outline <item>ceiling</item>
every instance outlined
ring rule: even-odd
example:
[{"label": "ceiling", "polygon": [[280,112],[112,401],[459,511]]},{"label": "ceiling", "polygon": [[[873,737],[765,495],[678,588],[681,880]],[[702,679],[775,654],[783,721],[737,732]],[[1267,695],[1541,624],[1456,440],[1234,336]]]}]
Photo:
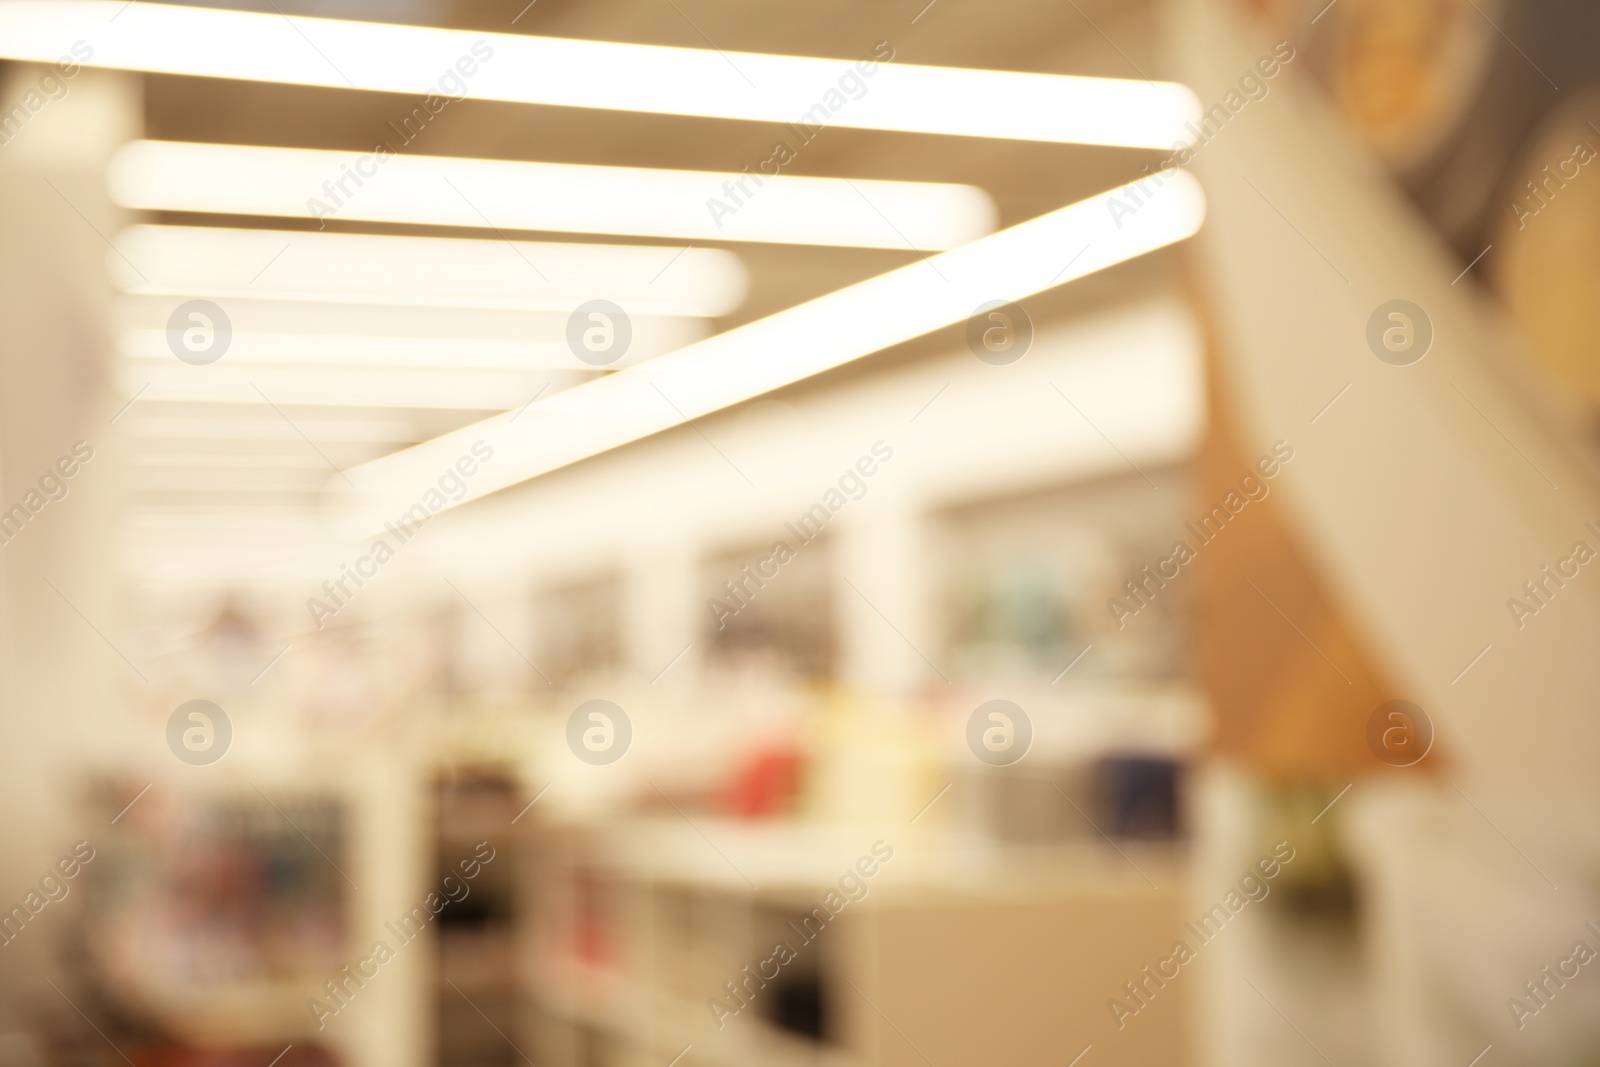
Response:
[{"label": "ceiling", "polygon": [[[558,0],[273,2],[211,6],[565,37],[840,58],[864,58],[880,40],[894,47],[894,62],[1127,78],[1161,77],[1152,3],[933,0],[870,7],[856,4],[756,5],[707,0]],[[261,551],[284,552],[288,543],[319,528],[318,510],[335,467],[340,471],[528,401],[523,388],[488,407],[274,404],[269,396],[219,403],[142,399],[121,423],[128,434],[137,578],[181,575],[192,541],[230,545],[243,584]],[[785,127],[773,124],[476,101],[456,101],[403,150],[409,154],[640,167],[738,171],[767,157]],[[783,173],[820,177],[953,182],[979,186],[994,200],[1000,226],[1009,226],[1136,178],[1159,155],[1135,150],[829,128],[804,147]],[[409,96],[148,74],[143,78],[146,137],[163,140],[368,151],[418,102]],[[736,255],[748,274],[749,290],[738,307],[706,324],[718,332],[916,260],[920,251],[730,243],[714,244]],[[1040,326],[1173,285],[1172,253],[1163,251],[1030,299],[1027,308]],[[792,387],[795,392],[830,388],[959,346],[961,330],[955,326]],[[313,221],[161,212],[145,214],[145,222],[314,232]],[[326,231],[494,238],[490,231],[332,220]],[[666,260],[683,242],[518,231],[498,235],[516,239],[660,245]],[[604,372],[545,375],[560,389]],[[125,375],[127,396],[135,395],[138,377]]]}]

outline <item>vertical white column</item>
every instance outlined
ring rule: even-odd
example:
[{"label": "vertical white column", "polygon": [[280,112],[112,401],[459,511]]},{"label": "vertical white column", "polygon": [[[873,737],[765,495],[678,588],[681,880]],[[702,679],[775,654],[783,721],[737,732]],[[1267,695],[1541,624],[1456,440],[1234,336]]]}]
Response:
[{"label": "vertical white column", "polygon": [[[17,65],[0,84],[0,229],[0,518],[13,514],[0,549],[0,764],[0,847],[0,899],[13,902],[83,833],[98,849],[116,829],[107,825],[77,827],[72,806],[87,762],[116,733],[127,736],[133,705],[147,685],[123,657],[140,660],[128,637],[116,565],[121,519],[116,492],[119,480],[110,419],[122,402],[108,386],[107,316],[112,295],[105,264],[124,215],[106,195],[103,173],[112,150],[140,133],[140,82],[128,76],[80,70],[70,79],[53,67]],[[52,993],[40,982],[51,941],[68,926],[68,916],[45,913],[0,954],[0,1003],[18,1005]],[[79,440],[95,452],[67,478],[57,465]]]},{"label": "vertical white column", "polygon": [[533,596],[516,583],[508,590],[496,590],[483,583],[467,584],[455,583],[470,602],[462,603],[456,593],[451,593],[460,609],[457,615],[458,630],[452,637],[458,651],[458,667],[463,673],[470,693],[492,700],[516,699],[528,690],[543,691],[546,683],[537,672],[544,664],[538,645]]},{"label": "vertical white column", "polygon": [[353,777],[348,790],[352,868],[349,873],[359,888],[347,894],[350,931],[347,950],[351,962],[370,955],[375,941],[383,941],[396,954],[328,1028],[348,1063],[356,1067],[423,1067],[432,1060],[435,1020],[436,930],[403,944],[384,924],[395,923],[430,891],[430,816],[423,772],[394,747],[386,747],[353,765]]},{"label": "vertical white column", "polygon": [[631,668],[647,682],[660,675],[661,684],[676,687],[692,680],[703,653],[701,636],[705,628],[705,597],[698,597],[697,554],[689,541],[679,540],[664,544],[655,543],[631,553],[623,578],[624,657]]},{"label": "vertical white column", "polygon": [[839,629],[841,680],[866,694],[905,695],[930,682],[942,682],[938,660],[937,634],[925,557],[923,517],[913,501],[901,496],[887,496],[862,500],[859,511],[845,513],[831,532],[834,537],[835,599]]}]

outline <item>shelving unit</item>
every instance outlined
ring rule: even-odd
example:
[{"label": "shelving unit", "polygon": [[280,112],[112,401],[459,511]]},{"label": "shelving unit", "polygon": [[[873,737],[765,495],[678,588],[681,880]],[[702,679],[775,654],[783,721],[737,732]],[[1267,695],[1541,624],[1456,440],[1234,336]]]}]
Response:
[{"label": "shelving unit", "polygon": [[[443,908],[437,920],[434,1004],[436,1024],[434,1062],[460,1067],[501,1067],[518,1061],[516,1052],[502,1036],[516,1027],[519,984],[515,955],[518,915],[515,886],[520,852],[515,824],[520,798],[516,780],[502,771],[472,767],[434,785],[433,886],[464,885],[466,893]],[[479,859],[484,842],[493,850],[493,860],[485,865]],[[477,870],[476,876],[466,880],[463,870]]]},{"label": "shelving unit", "polygon": [[[1099,844],[1009,853],[970,866],[975,853],[944,833],[900,828],[759,823],[670,815],[596,825],[543,825],[537,836],[539,894],[527,943],[529,1053],[537,1063],[583,1067],[680,1063],[689,1064],[863,1065],[923,1062],[914,1045],[937,1050],[937,1063],[1063,1062],[1106,1033],[1112,1021],[1103,1004],[1129,976],[1109,972],[1106,960],[1161,956],[1179,935],[1183,905],[1176,872],[1182,858],[1168,846],[1137,848],[1138,867]],[[1100,1063],[1185,1063],[1186,993],[1176,988],[1136,1030],[1105,1044]],[[839,901],[839,878],[877,843],[894,851],[862,884],[867,892],[821,924],[814,910]],[[990,1020],[986,1041],[971,1048],[973,1019]],[[729,983],[745,983],[745,1005],[729,997]],[[780,942],[794,954],[781,962]]]}]

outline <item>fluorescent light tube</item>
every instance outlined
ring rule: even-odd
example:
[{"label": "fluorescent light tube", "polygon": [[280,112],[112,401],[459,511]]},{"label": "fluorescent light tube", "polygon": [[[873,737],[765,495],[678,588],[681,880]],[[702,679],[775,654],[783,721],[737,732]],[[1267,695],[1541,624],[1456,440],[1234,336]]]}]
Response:
[{"label": "fluorescent light tube", "polygon": [[964,319],[990,300],[1017,300],[1191,236],[1204,220],[1204,198],[1198,183],[1187,173],[1171,172],[1051,212],[954,250],[891,271],[723,333],[680,350],[536,402],[520,413],[491,418],[346,472],[358,492],[348,532],[365,535],[413,506],[444,471],[481,439],[495,450],[470,481],[465,495],[442,506],[454,506],[771,391]]},{"label": "fluorescent light tube", "polygon": [[[295,335],[361,344],[365,338],[407,338],[409,342],[471,345],[478,341],[516,344],[530,347],[545,342],[564,341],[570,311],[468,308],[368,303],[330,303],[268,300],[230,295],[225,307],[235,338],[230,352],[241,350],[250,335]],[[632,315],[633,346],[658,354],[701,339],[709,333],[710,325],[701,317],[637,315]],[[122,295],[113,305],[110,330],[115,336],[150,331],[163,334],[173,310],[187,295]]]},{"label": "fluorescent light tube", "polygon": [[117,379],[126,396],[138,395],[141,403],[160,401],[212,404],[273,404],[282,407],[360,407],[507,411],[522,407],[537,396],[550,396],[591,378],[596,370],[466,369],[447,367],[414,367],[401,370],[343,365],[234,363],[225,358],[208,366],[191,366],[169,357],[164,365],[154,366],[144,362],[121,368]]},{"label": "fluorescent light tube", "polygon": [[[560,337],[517,340],[463,339],[430,336],[318,335],[283,333],[242,333],[235,330],[224,358],[227,365],[269,368],[293,366],[310,375],[320,368],[417,369],[450,370],[466,372],[482,370],[552,370],[591,371],[596,368],[580,360]],[[660,355],[709,335],[703,320],[653,318],[638,321],[669,327],[641,331],[636,323],[627,352],[606,369],[614,369]],[[136,369],[150,372],[171,364],[174,357],[165,328],[126,331],[116,337],[116,351]]]},{"label": "fluorescent light tube", "polygon": [[114,281],[125,293],[204,298],[222,302],[235,298],[466,308],[558,311],[565,315],[586,301],[602,298],[618,303],[629,315],[722,316],[739,305],[748,283],[738,256],[720,250],[380,235],[141,225],[122,231],[106,258]]},{"label": "fluorescent light tube", "polygon": [[86,65],[159,73],[390,92],[444,100],[452,97],[781,123],[820,125],[923,133],[1166,149],[1190,139],[1183,122],[1199,123],[1200,102],[1188,88],[1170,83],[899,64],[887,44],[853,61],[490,33],[112,0],[8,0],[0,6],[0,58],[49,63],[73,56]]},{"label": "fluorescent light tube", "polygon": [[134,209],[407,223],[506,230],[599,234],[691,240],[939,250],[962,244],[993,231],[997,214],[989,195],[974,186],[944,183],[846,179],[493,160],[391,153],[377,158],[371,153],[139,140],[117,151],[108,172],[108,186],[116,202]]},{"label": "fluorescent light tube", "polygon": [[273,449],[243,450],[236,448],[225,451],[215,444],[209,444],[202,450],[190,450],[182,452],[154,452],[145,450],[127,455],[121,460],[127,469],[174,470],[297,470],[319,472],[317,483],[319,490],[327,472],[327,462],[315,453],[303,448],[295,450]]},{"label": "fluorescent light tube", "polygon": [[164,493],[184,494],[193,493],[251,496],[260,495],[313,494],[320,491],[327,464],[321,464],[321,474],[307,467],[258,463],[225,469],[170,464],[158,466],[143,465],[130,467],[122,475],[123,485],[135,494]]},{"label": "fluorescent light tube", "polygon": [[394,418],[392,412],[371,418],[336,418],[312,414],[299,416],[292,426],[277,413],[261,405],[258,397],[245,408],[234,407],[225,414],[189,414],[202,409],[187,409],[182,413],[147,414],[135,404],[121,423],[123,434],[138,439],[146,450],[158,441],[172,448],[211,448],[216,441],[249,442],[267,445],[292,443],[303,447],[306,438],[322,443],[387,445],[414,442],[421,436],[409,422]]}]

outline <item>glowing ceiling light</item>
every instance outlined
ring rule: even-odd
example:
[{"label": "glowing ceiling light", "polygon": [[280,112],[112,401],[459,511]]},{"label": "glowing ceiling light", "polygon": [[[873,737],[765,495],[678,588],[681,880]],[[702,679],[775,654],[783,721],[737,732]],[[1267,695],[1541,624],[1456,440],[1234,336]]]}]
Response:
[{"label": "glowing ceiling light", "polygon": [[702,241],[728,241],[935,250],[953,247],[993,231],[996,209],[982,189],[960,184],[805,177],[529,162],[140,140],[117,151],[107,175],[114,200],[135,209],[426,224],[484,229],[618,235]]},{"label": "glowing ceiling light", "polygon": [[[226,352],[227,365],[278,368],[297,366],[309,374],[316,368],[370,368],[375,370],[430,369],[467,371],[484,370],[595,370],[580,360],[560,337],[515,340],[456,338],[446,336],[334,335],[283,333],[245,333],[235,330]],[[607,367],[615,369],[658,356],[710,335],[704,320],[659,318],[637,320],[627,351]],[[151,370],[173,363],[174,355],[166,329],[128,330],[116,336],[117,354]]]},{"label": "glowing ceiling light", "polygon": [[596,375],[594,370],[429,367],[389,368],[367,366],[233,362],[226,358],[208,366],[191,366],[169,357],[158,366],[143,361],[121,368],[118,382],[126,395],[139,397],[141,403],[170,402],[193,404],[272,405],[276,407],[442,409],[497,412],[520,408],[537,397],[554,395]]},{"label": "glowing ceiling light", "polygon": [[1190,89],[1171,83],[913,65],[896,62],[886,41],[855,61],[490,33],[112,0],[9,0],[0,6],[0,58],[53,63],[65,56],[85,65],[150,72],[410,94],[432,110],[467,95],[477,99],[794,124],[796,135],[824,126],[1165,149],[1191,139],[1182,124],[1199,121],[1200,104]]},{"label": "glowing ceiling light", "polygon": [[893,270],[530,405],[525,411],[491,418],[345,472],[358,492],[348,519],[350,532],[366,533],[412,506],[437,475],[482,439],[495,451],[452,507],[771,391],[972,316],[990,300],[1014,301],[1191,236],[1204,220],[1204,197],[1196,180],[1181,171],[1070,205],[954,250]]},{"label": "glowing ceiling light", "polygon": [[632,315],[720,316],[734,309],[742,299],[747,285],[745,270],[734,254],[712,249],[537,242],[172,226],[133,226],[119,234],[107,260],[115,282],[129,294],[239,299],[570,312],[580,304],[599,297],[612,301]]}]

